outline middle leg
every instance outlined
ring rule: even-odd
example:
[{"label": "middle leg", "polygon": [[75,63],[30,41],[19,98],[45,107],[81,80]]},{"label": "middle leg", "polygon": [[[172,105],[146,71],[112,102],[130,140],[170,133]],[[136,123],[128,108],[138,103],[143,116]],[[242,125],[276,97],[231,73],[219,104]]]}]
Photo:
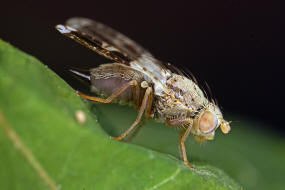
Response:
[{"label": "middle leg", "polygon": [[152,96],[152,89],[151,87],[147,87],[147,88],[144,95],[142,103],[140,107],[139,112],[136,119],[130,127],[119,136],[117,137],[113,137],[114,140],[120,140],[129,134],[141,120],[142,117],[145,110],[145,109],[150,105],[146,103],[148,103],[148,99]]},{"label": "middle leg", "polygon": [[131,134],[123,141],[128,142],[129,142],[133,140],[139,132],[145,123],[146,119],[146,117],[143,117],[139,124],[138,125],[134,130],[132,133],[133,134]]}]

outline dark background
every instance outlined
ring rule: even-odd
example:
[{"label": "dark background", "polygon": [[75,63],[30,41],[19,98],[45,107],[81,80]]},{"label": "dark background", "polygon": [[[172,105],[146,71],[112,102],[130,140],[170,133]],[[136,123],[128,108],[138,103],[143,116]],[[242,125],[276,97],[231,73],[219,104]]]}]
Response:
[{"label": "dark background", "polygon": [[95,19],[115,28],[136,41],[149,50],[158,58],[167,61],[179,67],[187,67],[198,79],[202,85],[206,80],[212,89],[214,97],[218,99],[223,111],[227,113],[236,113],[252,119],[258,120],[270,126],[272,130],[285,134],[284,119],[284,77],[283,65],[285,60],[284,55],[285,32],[284,27],[284,9],[278,1],[236,0],[226,1],[216,1],[208,0],[191,2],[187,1],[100,1],[93,0],[89,2],[85,1],[45,2],[22,1],[1,3],[0,20],[0,38],[38,58],[71,84],[76,86],[76,81],[65,71],[72,66],[85,68],[92,67],[108,61],[83,47],[59,34],[53,27],[57,24],[62,23],[70,17],[79,16]]}]

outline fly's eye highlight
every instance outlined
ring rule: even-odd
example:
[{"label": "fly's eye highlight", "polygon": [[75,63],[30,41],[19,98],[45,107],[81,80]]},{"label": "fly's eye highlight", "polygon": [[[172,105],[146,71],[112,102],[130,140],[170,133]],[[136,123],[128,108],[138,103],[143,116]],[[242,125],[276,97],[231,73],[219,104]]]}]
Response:
[{"label": "fly's eye highlight", "polygon": [[216,115],[213,113],[209,111],[205,111],[201,116],[199,120],[199,129],[204,133],[209,133],[213,131],[216,127],[218,123],[218,119]]}]

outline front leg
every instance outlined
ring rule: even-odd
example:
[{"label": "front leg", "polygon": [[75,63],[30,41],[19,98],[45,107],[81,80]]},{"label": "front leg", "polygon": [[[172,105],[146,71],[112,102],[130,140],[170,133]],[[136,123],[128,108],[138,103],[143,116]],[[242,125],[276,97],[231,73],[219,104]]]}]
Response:
[{"label": "front leg", "polygon": [[192,127],[192,122],[188,122],[188,123],[183,124],[183,128],[181,128],[178,135],[179,145],[180,154],[185,164],[186,165],[190,168],[194,168],[189,162],[187,158],[187,155],[185,146],[185,142],[191,131]]}]

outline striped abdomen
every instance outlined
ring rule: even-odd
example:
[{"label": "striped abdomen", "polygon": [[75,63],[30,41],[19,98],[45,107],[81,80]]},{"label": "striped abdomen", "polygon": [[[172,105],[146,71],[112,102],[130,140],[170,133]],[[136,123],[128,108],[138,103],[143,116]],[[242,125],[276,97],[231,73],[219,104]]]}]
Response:
[{"label": "striped abdomen", "polygon": [[119,95],[115,100],[120,103],[130,103],[135,105],[135,107],[139,107],[140,104],[145,91],[145,90],[140,87],[140,84],[143,80],[143,74],[127,66],[117,63],[113,63],[109,64],[103,64],[95,68],[90,70],[91,91],[95,93],[100,96],[105,98],[109,96],[125,84],[132,80],[136,80],[139,87],[131,86]]}]

